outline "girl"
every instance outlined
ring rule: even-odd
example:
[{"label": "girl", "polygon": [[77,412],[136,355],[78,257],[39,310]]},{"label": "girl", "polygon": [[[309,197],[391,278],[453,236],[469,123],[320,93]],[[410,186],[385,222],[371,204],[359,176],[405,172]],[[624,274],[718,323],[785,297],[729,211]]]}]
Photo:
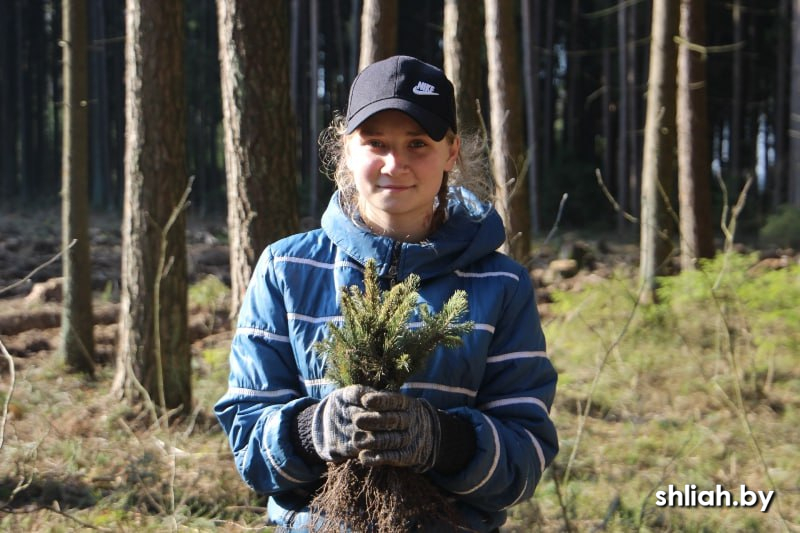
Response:
[{"label": "girl", "polygon": [[[507,519],[505,509],[532,496],[544,470],[558,452],[557,434],[549,415],[558,377],[547,356],[531,282],[526,268],[495,250],[506,240],[502,222],[490,203],[479,146],[457,133],[453,86],[441,70],[409,56],[396,56],[370,65],[358,75],[351,86],[346,117],[335,119],[327,133],[328,162],[334,166],[337,187],[318,229],[270,243],[258,262],[241,310],[231,350],[229,388],[214,409],[228,437],[238,470],[253,490],[269,495],[268,514],[273,523],[299,531],[306,530],[309,502],[320,485],[326,462],[358,458],[363,464],[408,467],[426,476],[454,499],[462,523],[471,531],[493,532]],[[473,329],[459,348],[437,348],[423,372],[411,378],[398,393],[378,392],[358,385],[337,389],[324,378],[325,365],[312,346],[326,335],[326,324],[340,316],[337,297],[342,287],[363,283],[363,266],[372,258],[386,287],[415,273],[421,277],[420,298],[436,312],[456,289],[466,290]]]}]

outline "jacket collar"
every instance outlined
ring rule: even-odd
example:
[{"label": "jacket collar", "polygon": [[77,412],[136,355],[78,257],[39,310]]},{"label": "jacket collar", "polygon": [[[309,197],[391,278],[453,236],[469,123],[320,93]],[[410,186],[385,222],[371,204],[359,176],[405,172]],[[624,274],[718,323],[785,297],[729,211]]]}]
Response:
[{"label": "jacket collar", "polygon": [[504,241],[505,233],[500,217],[490,204],[481,203],[467,190],[452,187],[449,192],[447,221],[426,240],[419,243],[409,243],[396,241],[390,238],[373,234],[364,224],[357,224],[346,215],[340,207],[338,190],[332,197],[321,221],[322,229],[342,252],[363,266],[370,257],[376,260],[380,277],[389,277],[392,263],[396,264],[396,280],[402,280],[414,272],[423,279],[430,278],[462,268],[496,250]]}]

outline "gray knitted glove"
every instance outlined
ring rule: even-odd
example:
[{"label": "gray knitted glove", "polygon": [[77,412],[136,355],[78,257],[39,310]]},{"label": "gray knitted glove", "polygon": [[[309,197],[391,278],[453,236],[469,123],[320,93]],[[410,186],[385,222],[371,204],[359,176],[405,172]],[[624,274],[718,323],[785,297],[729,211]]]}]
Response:
[{"label": "gray knitted glove", "polygon": [[361,402],[369,411],[357,414],[354,418],[355,425],[366,433],[358,435],[357,446],[361,450],[358,456],[360,461],[367,466],[388,465],[392,466],[409,467],[418,472],[424,472],[432,468],[437,458],[441,437],[439,418],[436,410],[427,400],[410,397],[399,393],[383,392],[368,392],[362,397]]},{"label": "gray knitted glove", "polygon": [[312,418],[312,437],[315,450],[322,459],[329,462],[342,462],[347,459],[356,457],[359,452],[355,442],[355,436],[358,431],[354,423],[354,417],[367,411],[361,406],[361,396],[375,389],[360,385],[353,385],[333,391],[317,405]]}]

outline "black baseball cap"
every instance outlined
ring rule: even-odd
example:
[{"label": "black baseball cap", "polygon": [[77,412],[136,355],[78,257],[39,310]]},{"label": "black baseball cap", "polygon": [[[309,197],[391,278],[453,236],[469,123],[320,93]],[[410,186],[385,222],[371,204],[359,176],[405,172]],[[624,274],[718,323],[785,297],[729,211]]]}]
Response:
[{"label": "black baseball cap", "polygon": [[400,55],[376,62],[368,66],[357,75],[350,88],[347,113],[347,134],[353,133],[366,119],[379,112],[386,110],[398,110],[407,114],[417,121],[433,140],[438,141],[444,137],[448,129],[457,132],[454,90],[453,86],[441,69],[412,57]]}]

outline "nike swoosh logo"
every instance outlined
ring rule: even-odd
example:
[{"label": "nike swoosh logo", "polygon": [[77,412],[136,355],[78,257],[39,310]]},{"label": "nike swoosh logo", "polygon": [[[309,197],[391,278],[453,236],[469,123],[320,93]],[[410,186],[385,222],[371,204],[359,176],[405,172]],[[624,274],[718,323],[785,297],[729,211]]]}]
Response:
[{"label": "nike swoosh logo", "polygon": [[426,95],[424,96],[431,95],[439,95],[438,93],[431,91],[422,90],[416,86],[412,88],[412,92],[417,95]]}]

